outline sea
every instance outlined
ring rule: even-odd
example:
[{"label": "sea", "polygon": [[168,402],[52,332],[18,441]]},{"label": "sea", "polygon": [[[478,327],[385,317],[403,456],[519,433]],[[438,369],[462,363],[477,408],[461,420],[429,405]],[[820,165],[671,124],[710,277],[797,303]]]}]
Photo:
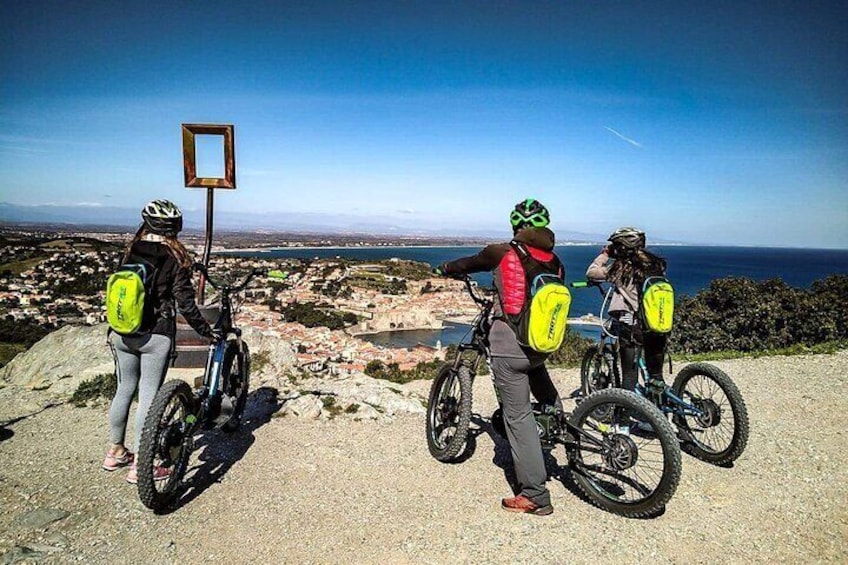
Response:
[{"label": "sea", "polygon": [[[713,279],[728,277],[747,277],[759,281],[778,277],[791,286],[808,289],[812,282],[833,274],[848,274],[848,250],[670,245],[653,245],[650,250],[668,260],[668,274],[677,294],[693,296],[699,291],[708,288]],[[287,248],[270,250],[221,252],[221,254],[269,259],[297,258],[306,259],[338,257],[366,261],[376,261],[394,258],[424,262],[433,266],[476,253],[480,247],[378,247],[309,248]],[[468,330],[468,326],[459,324],[438,330],[410,330],[378,333],[363,337],[377,344],[395,347],[411,347],[419,343],[434,345],[438,342],[445,345],[459,342]],[[584,280],[585,270],[600,251],[600,245],[565,245],[556,247],[557,254],[565,264],[567,282]],[[571,317],[599,312],[602,300],[597,288],[572,289]],[[474,275],[480,285],[489,286],[493,283],[490,272]],[[597,336],[597,330],[589,326],[573,328],[580,333],[589,336]]]}]

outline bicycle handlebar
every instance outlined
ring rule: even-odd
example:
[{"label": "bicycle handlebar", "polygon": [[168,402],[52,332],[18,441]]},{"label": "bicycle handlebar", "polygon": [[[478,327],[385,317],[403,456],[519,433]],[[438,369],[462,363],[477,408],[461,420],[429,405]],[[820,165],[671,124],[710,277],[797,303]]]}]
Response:
[{"label": "bicycle handlebar", "polygon": [[477,288],[484,291],[487,290],[491,290],[484,287],[479,287],[473,279],[468,275],[453,275],[448,277],[451,278],[463,281],[469,294],[474,302],[483,307],[490,307],[494,304],[492,300],[485,298],[473,289]]},{"label": "bicycle handlebar", "polygon": [[194,270],[200,272],[212,287],[223,292],[232,293],[237,293],[245,289],[252,280],[257,276],[265,275],[270,278],[282,280],[288,277],[288,273],[278,270],[271,270],[255,268],[250,272],[240,284],[236,285],[227,284],[223,281],[214,279],[210,276],[207,268],[202,263],[195,263],[193,266]]},{"label": "bicycle handlebar", "polygon": [[577,289],[594,287],[598,289],[602,296],[607,296],[603,285],[609,281],[585,280],[582,281],[575,281],[569,284],[571,287]]}]

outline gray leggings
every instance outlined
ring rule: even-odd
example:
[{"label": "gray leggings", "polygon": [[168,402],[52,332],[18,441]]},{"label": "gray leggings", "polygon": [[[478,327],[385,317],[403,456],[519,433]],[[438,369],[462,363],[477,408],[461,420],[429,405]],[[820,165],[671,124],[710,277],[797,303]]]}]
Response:
[{"label": "gray leggings", "polygon": [[118,387],[109,411],[110,439],[113,444],[124,444],[130,407],[137,387],[139,391],[139,400],[135,422],[135,444],[130,450],[137,450],[144,421],[150,406],[166,374],[172,345],[172,338],[166,335],[150,334],[135,336],[123,336],[113,333],[109,337],[115,359]]}]

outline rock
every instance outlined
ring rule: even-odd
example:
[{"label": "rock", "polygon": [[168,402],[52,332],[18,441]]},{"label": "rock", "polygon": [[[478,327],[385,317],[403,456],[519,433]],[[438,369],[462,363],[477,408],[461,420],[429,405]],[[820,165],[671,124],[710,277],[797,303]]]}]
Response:
[{"label": "rock", "polygon": [[373,407],[369,405],[365,404],[358,407],[357,411],[352,414],[352,418],[357,421],[366,420],[377,420],[381,418],[381,414]]},{"label": "rock", "polygon": [[[385,419],[401,413],[423,414],[425,411],[421,400],[417,395],[397,389],[393,383],[372,378],[365,375],[360,375],[342,380],[309,379],[298,383],[299,389],[311,392],[313,397],[333,397],[332,408],[325,407],[320,403],[325,414],[333,417],[350,414],[356,419]],[[356,410],[347,411],[352,405],[359,405]]]},{"label": "rock", "polygon": [[41,508],[36,510],[30,511],[19,515],[13,520],[12,524],[19,527],[29,529],[42,529],[54,522],[61,520],[69,516],[69,512],[60,509],[48,508]]},{"label": "rock", "polygon": [[106,340],[106,324],[91,326],[66,326],[49,334],[26,351],[18,355],[8,364],[0,370],[0,380],[31,390],[49,390],[52,395],[69,396],[76,390],[80,383],[102,373],[112,373],[114,369],[114,361]]},{"label": "rock", "polygon": [[320,417],[323,405],[318,396],[314,395],[303,395],[295,398],[284,403],[280,413],[287,415],[291,415],[307,419],[316,419]]},{"label": "rock", "polygon": [[59,532],[53,532],[45,537],[44,540],[45,543],[55,547],[63,548],[69,546],[69,539],[63,534]]},{"label": "rock", "polygon": [[25,546],[15,546],[4,555],[3,565],[9,565],[28,562],[29,563],[36,562],[45,557],[44,553],[37,551]]},{"label": "rock", "polygon": [[251,370],[251,387],[256,388],[263,386],[272,386],[279,389],[279,381],[293,371],[296,366],[296,356],[292,343],[275,333],[266,333],[249,326],[243,328],[243,339],[249,346],[253,362]]}]

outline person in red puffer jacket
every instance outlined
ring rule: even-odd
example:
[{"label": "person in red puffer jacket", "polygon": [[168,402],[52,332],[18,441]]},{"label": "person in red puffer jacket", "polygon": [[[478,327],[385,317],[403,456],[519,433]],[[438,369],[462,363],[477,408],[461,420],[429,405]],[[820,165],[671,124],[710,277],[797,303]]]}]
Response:
[{"label": "person in red puffer jacket", "polygon": [[[494,318],[489,337],[495,384],[501,396],[503,415],[519,488],[517,496],[502,499],[501,505],[506,511],[546,515],[553,512],[549,491],[546,486],[547,476],[541,443],[538,435],[530,397],[531,393],[541,403],[562,411],[562,402],[545,366],[546,355],[521,345],[507,317],[520,314],[527,299],[527,282],[520,258],[511,242],[489,245],[475,255],[462,258],[444,264],[433,270],[438,274],[447,276],[492,271],[499,298],[494,307]],[[535,260],[544,263],[557,263],[563,277],[561,263],[554,253],[555,235],[548,227],[550,220],[548,209],[536,200],[529,198],[518,203],[509,216],[514,235],[513,242],[523,246]]]}]

